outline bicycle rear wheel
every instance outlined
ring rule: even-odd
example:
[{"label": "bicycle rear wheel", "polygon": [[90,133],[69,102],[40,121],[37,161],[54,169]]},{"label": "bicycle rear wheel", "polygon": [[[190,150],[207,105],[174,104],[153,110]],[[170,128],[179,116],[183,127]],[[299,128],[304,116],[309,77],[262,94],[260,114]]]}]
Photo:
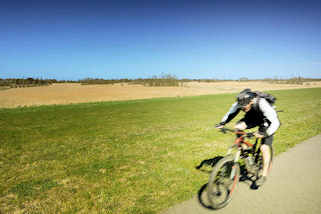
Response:
[{"label": "bicycle rear wheel", "polygon": [[214,167],[209,179],[207,191],[208,200],[211,205],[213,209],[219,209],[224,207],[231,201],[232,195],[239,181],[240,169],[239,164],[234,162],[234,156],[226,156],[217,163]]}]

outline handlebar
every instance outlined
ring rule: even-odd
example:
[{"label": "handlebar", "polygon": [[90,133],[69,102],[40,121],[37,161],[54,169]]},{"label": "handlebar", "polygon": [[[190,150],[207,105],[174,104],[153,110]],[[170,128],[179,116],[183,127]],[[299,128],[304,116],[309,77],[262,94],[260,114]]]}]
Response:
[{"label": "handlebar", "polygon": [[242,135],[244,137],[250,138],[255,137],[255,136],[253,132],[247,132],[235,129],[236,130],[232,129],[226,128],[222,127],[224,128],[220,128],[220,131],[225,134],[227,132],[231,132],[233,133]]}]

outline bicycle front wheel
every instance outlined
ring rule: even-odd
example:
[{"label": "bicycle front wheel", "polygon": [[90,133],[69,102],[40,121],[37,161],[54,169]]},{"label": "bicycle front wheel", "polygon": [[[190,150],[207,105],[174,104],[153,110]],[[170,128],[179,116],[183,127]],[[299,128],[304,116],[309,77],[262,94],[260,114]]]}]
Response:
[{"label": "bicycle front wheel", "polygon": [[209,179],[207,191],[208,200],[213,209],[219,209],[224,207],[231,201],[233,193],[239,181],[240,169],[239,164],[234,162],[234,156],[226,156],[217,163],[214,167]]}]

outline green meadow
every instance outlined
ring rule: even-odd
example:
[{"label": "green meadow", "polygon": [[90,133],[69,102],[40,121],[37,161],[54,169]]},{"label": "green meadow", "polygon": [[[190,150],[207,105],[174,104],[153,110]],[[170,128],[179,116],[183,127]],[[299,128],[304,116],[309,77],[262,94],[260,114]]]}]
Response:
[{"label": "green meadow", "polygon": [[[225,94],[177,98],[164,98],[116,102],[106,102],[68,105],[57,105],[8,109],[0,109],[0,213],[83,213],[110,213],[153,214],[194,196],[208,178],[208,174],[194,169],[201,161],[220,155],[224,155],[235,136],[221,134],[214,127],[228,110],[235,99],[236,94]],[[276,104],[278,110],[284,110],[278,114],[282,124],[275,137],[274,148],[277,155],[304,140],[321,133],[321,88],[273,91],[269,92],[278,98]],[[241,114],[227,126],[232,127]]]}]

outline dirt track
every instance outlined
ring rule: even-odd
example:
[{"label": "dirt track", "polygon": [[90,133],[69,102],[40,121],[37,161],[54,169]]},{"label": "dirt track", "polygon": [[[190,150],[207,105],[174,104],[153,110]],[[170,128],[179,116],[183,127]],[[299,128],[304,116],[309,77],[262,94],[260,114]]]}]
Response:
[{"label": "dirt track", "polygon": [[203,205],[199,201],[197,196],[190,200],[177,205],[162,213],[163,214],[228,214],[232,213],[243,214],[273,214],[277,213],[292,214],[321,214],[321,172],[320,168],[321,164],[321,135],[318,135],[300,144],[286,152],[281,154],[275,158],[273,168],[267,182],[262,188],[255,190],[250,189],[248,184],[244,183],[240,183],[236,193],[230,204],[225,208],[218,210],[211,210],[204,207],[207,206],[205,191],[202,195],[202,199]]},{"label": "dirt track", "polygon": [[0,107],[9,107],[26,106],[50,104],[64,104],[88,102],[127,100],[152,98],[157,97],[170,97],[193,96],[209,94],[230,93],[238,92],[243,89],[248,88],[255,90],[274,90],[287,89],[302,88],[321,87],[321,82],[312,82],[301,85],[277,84],[273,84],[266,82],[255,81],[245,82],[240,82],[233,81],[229,82],[203,83],[194,82],[186,83],[185,82],[183,87],[144,87],[140,85],[128,85],[124,84],[106,85],[91,85],[69,84],[56,84],[46,87],[16,88],[5,90],[0,90]]}]

